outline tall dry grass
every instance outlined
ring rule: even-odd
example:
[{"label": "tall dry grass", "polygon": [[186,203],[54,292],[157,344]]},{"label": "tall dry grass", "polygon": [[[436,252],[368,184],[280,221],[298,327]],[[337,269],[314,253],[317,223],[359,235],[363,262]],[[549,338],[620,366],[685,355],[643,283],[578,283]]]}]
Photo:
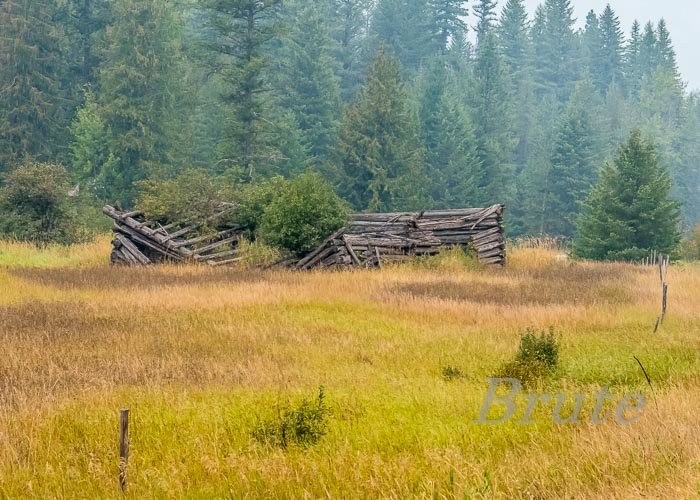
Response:
[{"label": "tall dry grass", "polygon": [[[103,264],[109,248],[102,244],[80,258],[17,252],[13,263],[0,269],[0,497],[118,497],[116,443],[117,409],[129,405],[133,413],[129,495],[135,497],[240,497],[635,498],[691,498],[700,494],[700,441],[695,437],[699,414],[700,270],[691,266],[672,268],[669,317],[658,335],[651,334],[659,308],[658,276],[654,269],[620,264],[593,264],[557,260],[557,251],[514,248],[507,270],[482,269],[451,255],[436,265],[421,264],[374,271],[299,273],[175,266],[144,269],[111,268]],[[544,385],[542,391],[594,393],[607,384],[616,397],[641,390],[650,400],[642,420],[631,427],[590,425],[591,403],[585,407],[583,425],[557,427],[543,408],[532,425],[474,426],[490,377],[516,353],[520,333],[528,326],[545,328],[551,325],[563,332],[559,376]],[[256,443],[250,436],[259,421],[274,416],[281,406],[315,394],[323,384],[334,412],[328,433],[316,447],[283,451]],[[449,383],[442,378],[443,367],[458,367],[463,376]],[[653,394],[632,355],[642,360],[656,388]]]}]

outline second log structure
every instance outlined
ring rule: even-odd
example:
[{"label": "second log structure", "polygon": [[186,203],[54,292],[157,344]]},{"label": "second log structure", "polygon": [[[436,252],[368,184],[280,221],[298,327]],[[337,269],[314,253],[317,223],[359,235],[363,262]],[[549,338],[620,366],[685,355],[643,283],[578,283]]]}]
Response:
[{"label": "second log structure", "polygon": [[384,262],[400,262],[415,256],[437,255],[447,248],[458,247],[475,250],[481,264],[492,266],[504,266],[506,262],[506,243],[504,233],[504,205],[495,205],[490,208],[396,213],[357,214],[352,216],[348,225],[333,235],[319,247],[294,265],[296,269],[375,267],[381,267]]}]

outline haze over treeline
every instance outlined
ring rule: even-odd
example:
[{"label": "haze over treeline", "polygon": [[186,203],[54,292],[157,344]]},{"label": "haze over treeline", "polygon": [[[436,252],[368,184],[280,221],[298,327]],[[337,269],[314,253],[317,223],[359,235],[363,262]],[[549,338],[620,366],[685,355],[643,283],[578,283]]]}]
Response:
[{"label": "haze over treeline", "polygon": [[576,29],[570,0],[545,0],[531,17],[521,0],[508,0],[501,11],[494,0],[465,1],[455,0],[207,0],[179,2],[164,0],[5,0],[0,3],[0,172],[7,173],[29,160],[64,164],[81,193],[98,203],[117,200],[127,207],[134,203],[142,180],[171,178],[193,168],[242,184],[280,175],[292,178],[310,169],[323,175],[356,210],[403,210],[507,204],[510,234],[573,235],[575,219],[604,166],[636,128],[655,145],[673,180],[673,196],[683,203],[684,225],[700,222],[700,108],[697,95],[687,93],[679,72],[671,34],[663,21],[622,27],[613,5],[587,16],[584,30]]}]

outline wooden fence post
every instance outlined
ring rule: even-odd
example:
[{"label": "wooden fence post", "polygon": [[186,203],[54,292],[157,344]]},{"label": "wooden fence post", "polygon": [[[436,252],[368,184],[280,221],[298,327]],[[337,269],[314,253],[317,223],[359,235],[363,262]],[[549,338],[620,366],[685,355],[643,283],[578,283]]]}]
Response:
[{"label": "wooden fence post", "polygon": [[119,451],[120,455],[119,464],[119,480],[122,491],[126,491],[127,483],[127,472],[129,453],[129,409],[120,409],[120,436]]}]

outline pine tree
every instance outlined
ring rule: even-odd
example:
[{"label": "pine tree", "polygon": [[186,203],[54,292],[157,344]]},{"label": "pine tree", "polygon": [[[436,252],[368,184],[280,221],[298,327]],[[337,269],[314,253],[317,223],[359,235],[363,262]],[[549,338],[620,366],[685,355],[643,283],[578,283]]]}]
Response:
[{"label": "pine tree", "polygon": [[428,11],[431,21],[436,44],[442,54],[450,48],[451,41],[458,37],[465,38],[467,31],[467,26],[464,20],[468,14],[467,2],[464,0],[428,0]]},{"label": "pine tree", "polygon": [[662,70],[671,74],[678,80],[680,81],[680,75],[678,69],[675,50],[672,44],[671,38],[664,19],[661,19],[657,26],[657,40],[656,47],[657,61]]},{"label": "pine tree", "polygon": [[265,74],[269,61],[267,48],[271,40],[278,35],[281,0],[207,0],[203,3],[209,13],[209,29],[214,33],[214,39],[210,45],[212,52],[216,55],[211,62],[212,68],[222,79],[222,102],[226,108],[224,130],[224,141],[219,147],[220,163],[238,171],[243,179],[250,180],[279,173],[285,158],[275,140],[280,126],[273,122],[277,111],[271,109],[271,86]]},{"label": "pine tree", "polygon": [[496,7],[496,0],[477,0],[477,2],[473,8],[477,20],[477,24],[475,28],[477,37],[477,44],[481,44],[487,34],[491,33],[496,23],[497,16],[495,11]]},{"label": "pine tree", "polygon": [[529,23],[523,0],[508,0],[503,9],[499,22],[497,31],[500,48],[504,63],[516,86],[518,81],[529,64],[529,60],[531,56],[531,51],[529,35]]},{"label": "pine tree", "polygon": [[600,82],[603,80],[602,69],[602,60],[603,44],[599,18],[592,9],[587,15],[586,19],[585,28],[582,34],[581,48],[583,60],[589,76],[596,82],[598,89],[602,86]]},{"label": "pine tree", "polygon": [[110,42],[105,51],[105,59],[99,70],[99,102],[101,119],[103,123],[108,157],[99,170],[104,196],[128,205],[134,200],[137,182],[162,169],[171,163],[170,148],[174,141],[174,130],[169,127],[177,127],[176,106],[181,76],[178,70],[180,62],[179,38],[181,33],[181,20],[176,10],[168,3],[157,0],[120,0],[114,4],[114,21],[107,29],[106,39]]},{"label": "pine tree", "polygon": [[480,192],[482,203],[510,203],[515,193],[513,155],[514,149],[512,103],[508,80],[492,23],[495,16],[493,10],[495,6],[491,0],[482,0],[475,8],[478,18],[477,36],[478,42],[474,71],[475,83],[473,105],[474,114],[479,120],[477,129],[478,155],[482,168]]},{"label": "pine tree", "polygon": [[579,48],[577,38],[573,30],[574,21],[573,14],[573,9],[569,0],[545,0],[543,7],[539,9],[533,29],[533,38],[535,49],[535,80],[537,84],[537,92],[540,97],[548,93],[556,95],[559,102],[563,103],[567,101],[579,78]]},{"label": "pine tree", "polygon": [[381,47],[369,70],[366,84],[359,92],[356,99],[348,108],[340,131],[338,147],[338,186],[343,196],[358,210],[384,211],[421,209],[425,207],[427,200],[422,188],[428,184],[423,171],[424,152],[420,146],[417,121],[409,104],[402,80],[400,64],[387,48]]},{"label": "pine tree", "polygon": [[534,124],[533,116],[535,107],[531,67],[532,49],[529,33],[529,23],[523,0],[508,0],[502,11],[497,31],[500,49],[509,79],[510,95],[515,96],[514,111],[515,133],[518,140],[513,159],[518,175],[524,168],[528,159]]},{"label": "pine tree", "polygon": [[374,12],[371,29],[374,40],[373,48],[384,44],[391,47],[396,54],[402,67],[410,74],[414,74],[425,60],[435,53],[437,45],[433,36],[431,22],[428,9],[427,0],[382,0],[377,6]]},{"label": "pine tree", "polygon": [[596,135],[596,128],[591,112],[591,105],[594,100],[594,87],[590,81],[584,80],[579,85],[571,100],[558,128],[553,150],[550,169],[547,181],[547,191],[543,199],[543,220],[541,234],[561,235],[571,237],[575,230],[575,223],[582,203],[589,193],[597,177],[599,147]]},{"label": "pine tree", "polygon": [[42,0],[13,0],[0,3],[0,114],[0,173],[6,172],[19,164],[29,160],[50,161],[57,152],[57,136],[66,126],[64,120],[64,92],[57,77],[62,60],[60,46],[63,42],[60,27],[54,23],[53,2]]},{"label": "pine tree", "polygon": [[363,59],[368,33],[370,0],[331,0],[329,22],[331,35],[335,42],[335,58],[340,65],[338,74],[341,82],[341,95],[344,102],[350,101],[362,83],[364,78],[365,63]]},{"label": "pine tree", "polygon": [[679,233],[680,209],[678,203],[670,199],[671,181],[667,168],[661,165],[654,146],[643,138],[639,131],[633,131],[629,140],[620,150],[614,163],[605,166],[599,182],[587,200],[584,212],[578,221],[575,251],[577,255],[584,258],[608,260],[633,260],[642,258],[654,250],[664,253],[673,253],[681,239]]},{"label": "pine tree", "polygon": [[318,167],[324,164],[330,157],[331,149],[334,143],[340,106],[340,90],[336,72],[336,62],[331,55],[332,44],[323,15],[318,6],[312,3],[293,5],[289,16],[292,21],[288,36],[284,39],[279,90],[282,107],[290,111],[299,130],[301,144],[308,154],[313,165]]},{"label": "pine tree", "polygon": [[431,181],[430,195],[436,208],[449,208],[471,206],[477,202],[480,169],[474,128],[462,102],[457,97],[455,76],[442,59],[438,58],[422,75],[420,102],[420,114],[422,135],[426,153],[426,163]]},{"label": "pine tree", "polygon": [[641,26],[636,19],[632,26],[629,40],[626,47],[624,57],[624,70],[626,86],[632,97],[637,97],[642,76],[641,55],[642,37]]},{"label": "pine tree", "polygon": [[605,95],[613,81],[622,83],[623,69],[623,42],[624,36],[621,28],[619,19],[608,4],[600,18],[601,49],[600,58],[600,73],[598,81],[598,89],[601,95]]},{"label": "pine tree", "polygon": [[639,49],[639,63],[640,71],[639,75],[640,79],[653,73],[658,66],[659,62],[658,48],[657,45],[658,42],[655,29],[652,23],[648,22],[645,26]]}]

